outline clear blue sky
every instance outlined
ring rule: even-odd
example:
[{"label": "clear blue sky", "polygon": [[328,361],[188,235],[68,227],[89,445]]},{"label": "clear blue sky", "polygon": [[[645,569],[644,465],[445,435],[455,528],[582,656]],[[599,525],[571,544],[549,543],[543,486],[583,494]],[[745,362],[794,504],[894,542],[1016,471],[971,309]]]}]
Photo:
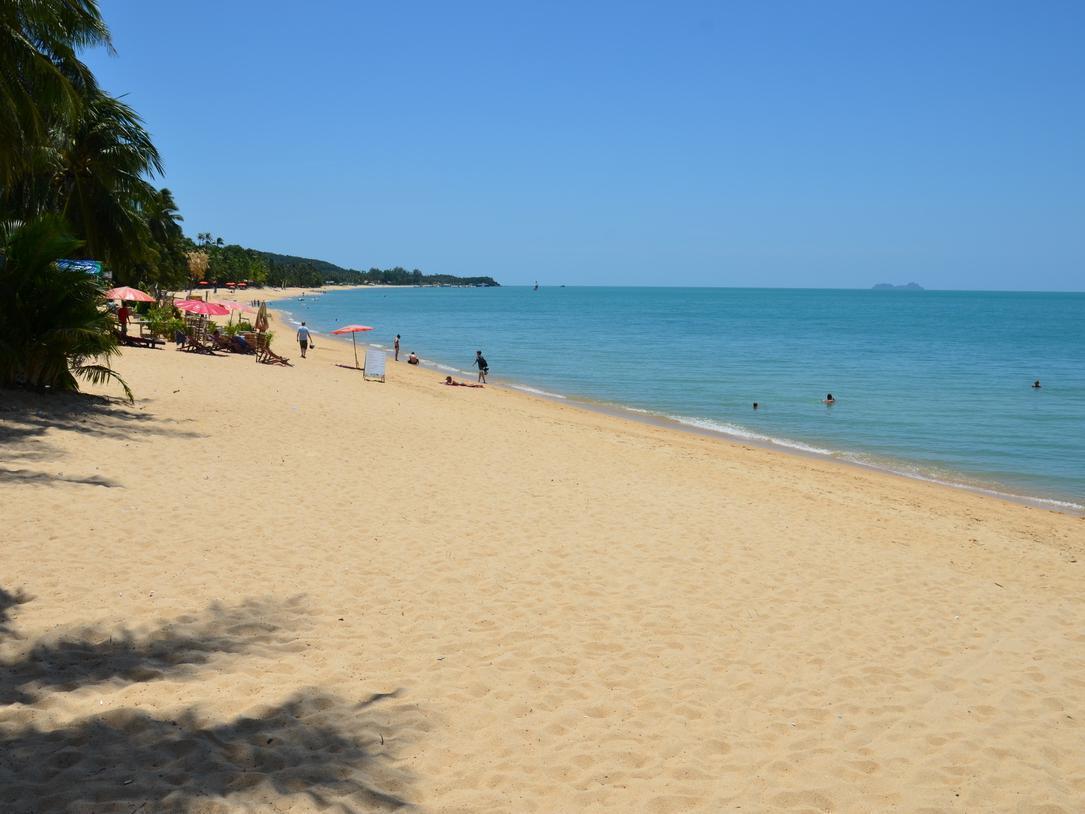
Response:
[{"label": "clear blue sky", "polygon": [[505,283],[858,287],[913,280],[932,287],[1085,290],[1085,2],[723,2],[412,3],[102,0],[118,54],[87,53],[105,88],[126,98],[143,115],[159,147],[189,234],[207,230],[246,246],[325,259],[353,268],[402,266],[432,272],[491,275]]}]

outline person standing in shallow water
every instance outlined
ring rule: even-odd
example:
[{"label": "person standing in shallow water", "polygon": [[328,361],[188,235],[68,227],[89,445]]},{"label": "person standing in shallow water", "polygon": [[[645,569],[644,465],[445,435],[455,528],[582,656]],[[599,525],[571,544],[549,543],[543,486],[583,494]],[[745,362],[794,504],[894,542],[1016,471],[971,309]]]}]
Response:
[{"label": "person standing in shallow water", "polygon": [[400,341],[401,337],[398,333],[395,337],[393,345],[394,349],[394,360],[398,362],[399,355],[400,349]]},{"label": "person standing in shallow water", "polygon": [[478,381],[481,383],[485,383],[488,372],[488,364],[486,360],[483,356],[481,350],[477,350],[474,364],[479,368]]}]

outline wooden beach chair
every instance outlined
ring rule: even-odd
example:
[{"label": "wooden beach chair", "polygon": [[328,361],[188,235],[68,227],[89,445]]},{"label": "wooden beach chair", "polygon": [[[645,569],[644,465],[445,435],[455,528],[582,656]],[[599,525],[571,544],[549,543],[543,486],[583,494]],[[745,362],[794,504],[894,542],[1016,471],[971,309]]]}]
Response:
[{"label": "wooden beach chair", "polygon": [[186,332],[184,342],[178,346],[177,350],[194,353],[216,356],[218,355],[215,351],[214,347],[204,342],[195,334]]},{"label": "wooden beach chair", "polygon": [[276,364],[286,366],[293,366],[288,358],[280,356],[270,349],[270,342],[266,334],[258,332],[255,336],[256,362],[266,364]]},{"label": "wooden beach chair", "polygon": [[165,341],[149,336],[126,334],[115,331],[116,336],[119,344],[128,347],[155,348],[160,345],[164,345]]},{"label": "wooden beach chair", "polygon": [[367,380],[373,379],[384,383],[385,379],[386,359],[387,357],[384,351],[370,349],[366,351],[365,361],[363,368],[363,379]]}]

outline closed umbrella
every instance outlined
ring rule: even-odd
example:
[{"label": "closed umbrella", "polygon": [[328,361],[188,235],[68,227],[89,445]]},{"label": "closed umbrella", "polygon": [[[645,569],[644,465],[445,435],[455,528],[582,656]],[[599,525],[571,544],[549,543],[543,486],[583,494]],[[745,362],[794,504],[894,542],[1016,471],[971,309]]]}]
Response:
[{"label": "closed umbrella", "polygon": [[261,301],[254,325],[255,330],[259,332],[266,332],[269,326],[266,301]]},{"label": "closed umbrella", "polygon": [[348,325],[332,331],[331,334],[343,334],[350,333],[352,337],[352,342],[354,345],[354,352],[356,364],[356,368],[359,368],[358,361],[356,343],[356,333],[375,330],[373,327],[360,325]]}]

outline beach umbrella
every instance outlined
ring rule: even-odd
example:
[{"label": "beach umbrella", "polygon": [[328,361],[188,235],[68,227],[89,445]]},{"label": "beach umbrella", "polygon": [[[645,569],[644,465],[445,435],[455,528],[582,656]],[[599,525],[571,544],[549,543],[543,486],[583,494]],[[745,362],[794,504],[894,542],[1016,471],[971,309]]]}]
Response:
[{"label": "beach umbrella", "polygon": [[105,292],[105,298],[108,300],[115,300],[145,302],[154,302],[154,297],[140,290],[128,287],[116,287]]},{"label": "beach umbrella", "polygon": [[179,300],[174,303],[176,308],[187,313],[196,314],[206,316],[218,316],[230,314],[230,310],[221,305],[200,300]]},{"label": "beach umbrella", "polygon": [[343,334],[350,333],[352,337],[352,342],[354,345],[354,352],[356,364],[356,368],[358,368],[358,361],[356,343],[356,333],[375,330],[373,327],[360,325],[349,325],[332,331],[331,334]]},{"label": "beach umbrella", "polygon": [[254,309],[239,302],[227,300],[223,300],[218,303],[231,311],[231,323],[232,321],[232,315],[234,312],[241,313],[252,313]]}]

